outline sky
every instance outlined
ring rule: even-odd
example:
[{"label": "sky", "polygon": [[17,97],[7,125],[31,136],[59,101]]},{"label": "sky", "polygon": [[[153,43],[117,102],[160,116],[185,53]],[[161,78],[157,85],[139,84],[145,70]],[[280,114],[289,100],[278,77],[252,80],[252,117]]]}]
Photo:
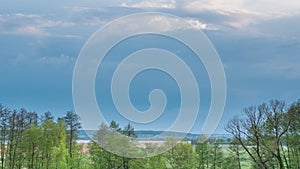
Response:
[{"label": "sky", "polygon": [[[76,61],[83,46],[92,34],[106,24],[119,17],[142,12],[161,12],[178,16],[183,18],[202,31],[213,44],[224,66],[224,70],[226,75],[227,91],[226,103],[222,119],[215,133],[223,133],[225,124],[235,115],[241,115],[243,108],[253,105],[258,105],[271,99],[285,100],[288,104],[300,98],[300,11],[300,2],[295,1],[263,0],[233,0],[229,2],[222,2],[215,0],[148,0],[109,1],[89,0],[56,0],[44,2],[33,0],[1,0],[0,13],[0,103],[12,108],[18,109],[23,107],[41,114],[48,111],[57,116],[64,115],[65,111],[74,110],[72,95],[72,77]],[[140,110],[145,110],[149,107],[148,96],[150,91],[157,88],[164,90],[169,100],[166,109],[166,114],[160,118],[159,123],[143,124],[137,124],[133,123],[136,129],[144,129],[163,130],[175,120],[180,99],[176,82],[166,74],[152,70],[139,75],[133,80],[130,89],[130,97],[133,104]],[[128,54],[139,45],[157,45],[172,50],[176,50],[176,43],[162,40],[157,41],[155,36],[142,38],[136,37],[116,46],[107,56],[102,66],[98,70],[95,89],[98,103],[101,110],[107,112],[104,116],[109,120],[115,119],[124,125],[129,121],[119,115],[113,106],[109,91],[108,81],[113,71],[111,63],[120,60],[121,56]],[[209,80],[202,63],[195,64],[185,56],[190,54],[183,49],[180,54],[184,56],[193,68],[200,69],[196,78],[201,84],[199,88],[201,94],[200,113],[191,132],[200,133],[205,116],[210,104],[210,97]],[[130,41],[136,45],[130,47]],[[101,81],[102,76],[105,80]]]}]

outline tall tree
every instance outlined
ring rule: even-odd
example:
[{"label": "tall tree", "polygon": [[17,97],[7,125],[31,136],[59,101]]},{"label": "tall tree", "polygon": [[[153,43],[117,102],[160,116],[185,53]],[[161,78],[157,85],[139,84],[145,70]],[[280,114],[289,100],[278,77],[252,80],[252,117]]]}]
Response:
[{"label": "tall tree", "polygon": [[119,125],[116,121],[112,120],[109,127],[113,132],[121,132],[122,130]]},{"label": "tall tree", "polygon": [[267,151],[275,157],[280,169],[281,169],[285,168],[284,161],[284,159],[286,159],[284,152],[280,151],[284,149],[282,149],[282,138],[286,132],[287,132],[290,125],[290,120],[286,119],[285,116],[286,111],[285,102],[276,100],[271,100],[267,106],[267,104],[263,104],[258,107],[258,111],[262,112],[266,117],[266,121],[263,130],[265,130],[264,137],[265,138],[261,140],[263,145],[267,150]]},{"label": "tall tree", "polygon": [[8,137],[9,137],[7,144],[8,146],[7,150],[8,152],[7,156],[8,158],[8,168],[12,169],[15,168],[20,168],[22,163],[22,154],[19,152],[21,140],[22,138],[22,134],[24,130],[26,125],[25,120],[25,116],[27,112],[25,109],[21,109],[20,111],[14,110],[9,118],[9,133]]},{"label": "tall tree", "polygon": [[40,168],[45,169],[50,169],[51,165],[52,167],[53,158],[54,158],[52,150],[53,150],[53,148],[57,146],[57,127],[54,121],[51,119],[52,120],[43,121],[41,125],[41,130],[42,134],[40,148],[39,148],[41,152],[40,167]]},{"label": "tall tree", "polygon": [[[288,158],[284,149],[284,145],[283,141],[284,137],[287,134],[291,124],[291,119],[286,118],[286,112],[285,102],[276,100],[271,100],[268,104],[264,103],[258,106],[259,107],[252,106],[248,108],[244,109],[245,119],[241,119],[234,117],[228,124],[225,130],[234,136],[252,159],[255,164],[260,168],[265,168],[277,166],[281,169],[289,166],[288,162]],[[246,146],[247,142],[250,146]]]},{"label": "tall tree", "polygon": [[44,115],[41,116],[41,122],[45,121],[54,120],[54,117],[51,112],[47,111],[49,112],[45,112]]},{"label": "tall tree", "polygon": [[102,123],[99,129],[93,138],[93,142],[88,146],[90,147],[91,159],[96,169],[97,168],[103,169],[108,168],[123,168],[123,158],[116,155],[110,152],[113,152],[117,154],[121,154],[123,152],[127,153],[126,152],[127,147],[123,146],[125,142],[129,139],[125,140],[124,141],[124,136],[114,132],[111,128],[109,128],[106,124]]},{"label": "tall tree", "polygon": [[39,158],[40,154],[39,155],[40,142],[42,134],[41,128],[35,124],[32,124],[26,128],[23,134],[23,137],[21,145],[24,156],[25,161],[24,166],[27,166],[25,167],[33,169],[37,169],[39,168],[37,159]]},{"label": "tall tree", "polygon": [[286,160],[288,164],[287,168],[300,168],[300,146],[299,142],[300,138],[300,98],[299,100],[295,102],[290,106],[286,116],[287,121],[290,121],[290,125],[288,131],[285,135],[284,142],[287,146],[287,160]]},{"label": "tall tree", "polygon": [[67,160],[69,156],[66,148],[66,144],[65,140],[66,136],[66,127],[62,119],[58,120],[55,131],[56,133],[56,146],[53,147],[51,157],[52,155],[52,161],[50,167],[50,168],[57,169],[68,169]]},{"label": "tall tree", "polygon": [[72,169],[73,162],[73,158],[74,150],[76,146],[76,140],[78,136],[77,137],[77,132],[81,127],[81,125],[79,121],[79,116],[73,112],[72,111],[68,111],[65,117],[63,118],[67,128],[67,144],[70,160],[70,168]]},{"label": "tall tree", "polygon": [[233,138],[230,143],[229,149],[231,152],[232,154],[233,152],[233,158],[234,162],[232,162],[231,160],[228,162],[232,163],[236,162],[236,163],[235,167],[239,169],[241,169],[241,158],[242,154],[239,141],[235,138]]},{"label": "tall tree", "polygon": [[209,167],[209,149],[208,140],[205,135],[202,134],[200,135],[195,147],[195,151],[198,156],[198,168],[200,169],[204,169]]},{"label": "tall tree", "polygon": [[175,157],[174,159],[175,155],[175,148],[173,148],[177,145],[178,141],[178,140],[172,137],[169,137],[165,139],[163,147],[166,151],[164,154],[164,155],[166,159],[167,164],[173,168],[176,166]]},{"label": "tall tree", "polygon": [[175,155],[174,156],[175,167],[172,167],[178,169],[196,168],[196,164],[195,155],[193,152],[193,148],[191,144],[184,142],[179,142],[174,148]]},{"label": "tall tree", "polygon": [[211,168],[213,169],[222,168],[223,156],[222,148],[221,147],[218,141],[219,140],[215,140],[211,147],[210,148],[210,158],[212,159]]},{"label": "tall tree", "polygon": [[10,111],[2,105],[0,103],[0,151],[1,165],[1,169],[4,169],[5,167],[5,159],[6,145],[8,141],[9,118]]},{"label": "tall tree", "polygon": [[[252,106],[251,107],[244,109],[244,114],[246,115],[246,119],[240,119],[236,116],[231,120],[229,121],[225,130],[229,133],[233,135],[235,139],[237,139],[243,148],[251,158],[256,165],[260,168],[265,169],[267,168],[267,162],[272,159],[265,155],[262,149],[261,141],[262,137],[262,128],[265,116],[260,112],[257,111],[256,107]],[[250,148],[248,145],[249,143],[251,146]]]},{"label": "tall tree", "polygon": [[[124,130],[122,132],[125,136],[130,138],[131,137],[137,137],[136,132],[135,134],[134,128],[129,122],[124,128]],[[129,162],[131,159],[124,156],[123,157],[123,168],[125,169],[129,169]],[[124,143],[127,143],[127,141],[124,137]]]},{"label": "tall tree", "polygon": [[129,122],[124,128],[122,132],[125,136],[130,137],[137,137],[136,132],[135,134],[134,128]]},{"label": "tall tree", "polygon": [[166,163],[165,158],[161,155],[157,155],[155,156],[144,158],[134,159],[130,161],[130,166],[134,169],[160,169],[167,168],[165,164]]},{"label": "tall tree", "polygon": [[166,151],[164,154],[166,164],[166,168],[182,169],[189,168],[197,168],[196,157],[194,153],[192,145],[182,140],[179,140],[172,137],[170,137],[166,139],[164,145],[163,145]]}]

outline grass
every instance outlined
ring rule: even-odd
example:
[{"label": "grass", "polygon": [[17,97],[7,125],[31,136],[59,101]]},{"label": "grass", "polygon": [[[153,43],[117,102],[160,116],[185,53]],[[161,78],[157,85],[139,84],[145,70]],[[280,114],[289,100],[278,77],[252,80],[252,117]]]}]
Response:
[{"label": "grass", "polygon": [[[241,146],[240,155],[240,157],[241,161],[240,159],[241,167],[243,169],[251,169],[252,167],[252,161],[248,155],[242,148]],[[228,156],[232,155],[232,153],[230,149],[229,150],[229,145],[222,145],[221,148],[222,146],[222,150],[224,154],[224,157],[228,157]]]}]

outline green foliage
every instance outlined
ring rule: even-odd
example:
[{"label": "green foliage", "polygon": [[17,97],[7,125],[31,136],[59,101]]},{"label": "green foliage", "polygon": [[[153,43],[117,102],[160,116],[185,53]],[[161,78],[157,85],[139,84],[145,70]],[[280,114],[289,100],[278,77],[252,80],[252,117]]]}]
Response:
[{"label": "green foliage", "polygon": [[79,117],[74,112],[70,111],[68,111],[66,115],[66,116],[63,117],[63,120],[66,126],[66,143],[68,151],[69,156],[68,161],[68,165],[70,169],[74,169],[81,165],[79,165],[78,160],[79,160],[77,156],[78,154],[77,146],[76,144],[77,134],[76,134],[79,128],[80,130],[81,126],[81,125],[79,121]]},{"label": "green foliage", "polygon": [[218,168],[222,168],[222,164],[224,160],[223,157],[223,152],[221,147],[217,140],[212,144],[212,146],[210,148],[210,158],[212,159],[211,164],[211,168],[215,169]]},{"label": "green foliage", "polygon": [[203,169],[208,168],[210,163],[209,158],[210,160],[209,154],[210,150],[209,152],[209,147],[207,138],[203,135],[201,135],[200,134],[199,139],[196,144],[195,150],[198,157],[198,162],[197,166],[199,169]]},{"label": "green foliage", "polygon": [[[0,121],[1,125],[0,130],[0,141],[1,163],[1,168],[4,169],[26,168],[33,169],[66,169],[71,167],[67,162],[70,161],[66,143],[67,133],[65,122],[61,119],[55,121],[50,112],[46,112],[40,119],[37,114],[33,112],[29,112],[24,109],[18,110],[10,110],[1,106],[0,107]],[[79,154],[78,148],[74,154]],[[75,148],[78,145],[74,144]]]},{"label": "green foliage", "polygon": [[[116,121],[112,121],[109,126],[102,124],[97,132],[93,137],[93,141],[88,144],[88,152],[82,152],[84,145],[76,143],[78,129],[80,129],[79,117],[74,112],[67,112],[66,116],[57,120],[54,119],[50,112],[46,112],[41,118],[34,112],[29,112],[25,109],[15,110],[11,110],[0,104],[0,169],[14,169],[18,168],[39,169],[137,169],[203,169],[254,168],[279,168],[296,169],[300,168],[300,100],[287,107],[283,101],[271,100],[268,104],[264,103],[258,106],[254,106],[244,109],[244,114],[243,118],[235,117],[228,124],[225,130],[234,136],[226,141],[220,139],[212,138],[208,138],[204,135],[200,135],[198,141],[193,145],[188,142],[182,141],[171,137],[166,139],[163,145],[158,146],[146,143],[146,147],[138,147],[132,138],[136,137],[134,127],[129,123],[122,129]],[[129,158],[142,152],[157,155],[145,158]]]},{"label": "green foliage", "polygon": [[286,119],[286,121],[290,121],[290,126],[287,133],[283,138],[283,143],[287,144],[286,145],[286,149],[283,150],[285,153],[287,157],[286,162],[291,168],[300,168],[300,146],[299,142],[300,138],[300,98],[299,100],[291,105],[285,117]]},{"label": "green foliage", "polygon": [[[118,124],[113,121],[112,122],[109,128],[106,124],[102,124],[93,139],[94,141],[93,146],[91,146],[91,148],[95,149],[90,151],[92,151],[91,155],[94,163],[100,167],[104,167],[102,168],[108,167],[112,168],[117,167],[129,168],[131,159],[126,157],[132,157],[137,150],[137,149],[132,143],[130,139],[130,136],[135,136],[134,129],[129,123],[126,127],[125,127],[123,131],[119,131],[125,134],[126,136],[120,134],[115,130],[119,130]],[[96,154],[98,157],[95,158],[92,156]],[[98,145],[99,147],[98,147],[94,145]],[[100,147],[100,150],[98,150],[99,148]],[[98,159],[100,158],[101,160]]]},{"label": "green foliage", "polygon": [[299,141],[297,142],[300,133],[299,130],[299,101],[293,104],[288,109],[284,101],[272,100],[268,103],[264,103],[258,106],[254,106],[244,109],[245,118],[241,119],[236,117],[229,122],[226,129],[236,139],[252,160],[254,168],[300,168],[297,152],[299,152]]},{"label": "green foliage", "polygon": [[25,166],[28,166],[28,168],[38,168],[34,166],[38,166],[38,161],[36,160],[39,156],[40,154],[38,145],[42,144],[41,143],[42,132],[40,127],[36,125],[32,125],[25,129],[25,130],[23,134],[23,140],[21,144],[21,149],[25,150],[24,155],[25,161],[24,159]]},{"label": "green foliage", "polygon": [[159,155],[155,156],[146,158],[134,159],[130,161],[130,164],[131,168],[135,169],[139,169],[143,168],[144,169],[153,169],[153,168],[157,169],[161,169],[166,168],[166,160],[163,156]]},{"label": "green foliage", "polygon": [[52,148],[52,151],[53,161],[50,168],[64,169],[68,168],[67,161],[69,157],[68,154],[65,141],[66,135],[66,127],[61,119],[58,122],[56,131],[57,135],[57,141],[56,146]]}]

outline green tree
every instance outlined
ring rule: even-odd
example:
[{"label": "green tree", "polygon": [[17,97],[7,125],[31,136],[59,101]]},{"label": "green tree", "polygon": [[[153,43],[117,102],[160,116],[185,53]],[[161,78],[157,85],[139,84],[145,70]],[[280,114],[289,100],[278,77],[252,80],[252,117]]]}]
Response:
[{"label": "green tree", "polygon": [[[251,158],[256,166],[254,167],[263,168],[275,168],[277,167],[281,169],[286,168],[290,168],[290,160],[293,159],[290,155],[291,138],[291,127],[294,120],[295,122],[296,117],[291,118],[290,114],[286,111],[285,101],[271,100],[268,104],[264,103],[258,106],[259,107],[252,106],[248,108],[244,109],[244,114],[247,116],[243,119],[239,119],[238,117],[234,117],[228,124],[225,130],[233,135],[235,138]],[[285,150],[284,146],[287,146],[287,150]],[[287,137],[290,139],[285,139]]]},{"label": "green tree", "polygon": [[285,118],[286,110],[285,101],[271,100],[268,105],[264,103],[258,107],[258,111],[261,111],[264,115],[265,113],[266,119],[265,124],[262,129],[263,130],[265,131],[264,136],[262,140],[262,144],[264,148],[265,148],[267,152],[276,158],[276,162],[280,169],[281,169],[285,168],[284,159],[286,159],[282,143],[282,138],[287,132],[289,128],[290,124],[290,120],[289,120]]},{"label": "green tree", "polygon": [[176,166],[175,157],[174,159],[175,155],[175,148],[173,148],[177,145],[178,141],[178,140],[172,137],[168,137],[167,139],[166,137],[163,147],[166,151],[164,154],[164,156],[166,159],[166,166],[170,168],[174,168]]},{"label": "green tree", "polygon": [[0,151],[1,165],[1,169],[4,169],[5,167],[5,159],[6,145],[8,141],[9,120],[9,116],[10,112],[9,109],[5,108],[4,106],[0,104]]},{"label": "green tree", "polygon": [[210,158],[212,159],[211,168],[213,169],[222,168],[223,158],[224,158],[223,156],[223,152],[221,147],[218,141],[219,140],[215,140],[215,142],[211,145],[210,150]]},{"label": "green tree", "polygon": [[34,169],[34,168],[38,169],[38,159],[40,155],[39,152],[39,148],[42,132],[40,127],[35,124],[32,124],[26,128],[23,134],[23,138],[21,146],[22,147],[22,151],[24,154],[25,161],[24,165],[28,168]]},{"label": "green tree", "polygon": [[7,144],[8,148],[7,148],[8,153],[7,155],[8,159],[7,164],[8,164],[7,168],[12,168],[10,169],[17,168],[21,168],[24,162],[24,159],[20,145],[21,145],[22,141],[22,136],[25,129],[29,124],[28,116],[28,112],[23,108],[18,111],[14,109],[12,113],[9,117],[9,128]]},{"label": "green tree", "polygon": [[[126,149],[128,149],[128,152],[126,153],[132,153],[133,149],[133,147],[131,146],[129,142],[130,142],[130,137],[137,137],[136,132],[135,134],[134,127],[129,123],[123,128],[125,129],[121,132],[127,137],[129,138],[124,138],[120,137],[119,139],[121,139],[123,144],[124,144]],[[129,169],[130,166],[129,162],[131,159],[126,157],[126,155],[123,155],[122,160],[123,158],[123,168],[125,169]],[[126,147],[126,145],[129,145],[129,147]]]},{"label": "green tree", "polygon": [[[239,141],[235,138],[233,138],[230,143],[229,149],[231,154],[230,155],[232,154],[233,155],[226,159],[225,160],[225,161],[230,163],[231,164],[232,164],[230,168],[236,168],[241,169],[241,157],[243,153],[242,154],[241,149]],[[230,166],[226,167],[227,168]]]},{"label": "green tree", "polygon": [[267,162],[270,161],[271,157],[267,154],[266,155],[263,149],[262,145],[262,141],[263,137],[262,129],[264,122],[265,117],[263,113],[259,111],[259,113],[257,110],[255,106],[251,106],[251,107],[244,109],[244,114],[245,112],[246,117],[245,119],[241,119],[236,116],[231,120],[228,123],[226,128],[225,129],[226,131],[234,136],[234,138],[238,140],[240,144],[250,157],[258,168],[266,169],[267,167]]},{"label": "green tree", "polygon": [[196,163],[196,157],[193,151],[193,149],[192,145],[184,141],[175,139],[175,138],[170,137],[165,140],[164,146],[167,151],[164,154],[164,155],[166,159],[166,167],[169,168],[183,168],[181,169],[188,168],[196,168],[197,164]]},{"label": "green tree", "polygon": [[53,147],[55,147],[57,143],[56,136],[57,138],[56,125],[52,118],[42,122],[41,126],[42,134],[40,148],[41,153],[40,168],[45,169],[50,169],[50,166],[52,166],[51,162],[53,162],[53,155],[52,151]]},{"label": "green tree", "polygon": [[299,100],[295,102],[290,106],[288,111],[286,115],[286,121],[290,121],[290,125],[288,130],[284,137],[283,142],[286,144],[287,148],[286,147],[287,153],[286,157],[287,155],[286,163],[288,163],[287,168],[300,168],[300,146],[299,142],[300,138],[300,98]]},{"label": "green tree", "polygon": [[69,154],[69,163],[70,169],[73,169],[76,164],[75,165],[76,160],[75,159],[78,154],[77,155],[78,150],[77,150],[78,148],[76,144],[76,140],[78,136],[77,133],[80,128],[81,128],[81,124],[80,124],[78,115],[71,111],[68,111],[65,117],[63,117],[66,126],[67,136],[67,146]]},{"label": "green tree", "polygon": [[202,134],[200,135],[195,147],[195,150],[198,157],[197,160],[198,158],[198,168],[200,169],[204,169],[209,167],[209,146],[207,137],[204,135]]},{"label": "green tree", "polygon": [[68,152],[66,146],[65,137],[66,139],[66,126],[65,126],[63,121],[59,119],[55,130],[56,135],[55,142],[56,142],[54,147],[52,148],[52,152],[51,157],[52,155],[52,161],[50,164],[50,168],[53,169],[68,169],[67,160],[69,157]]},{"label": "green tree", "polygon": [[123,134],[128,137],[137,137],[136,132],[135,134],[134,128],[129,122],[124,128],[122,131]]},{"label": "green tree", "polygon": [[155,155],[157,156],[147,157],[148,158],[132,159],[130,162],[130,164],[131,168],[136,169],[162,169],[166,168],[165,162],[165,158],[161,155]]},{"label": "green tree", "polygon": [[121,132],[122,130],[119,125],[116,121],[112,120],[110,124],[109,128],[112,129],[113,132]]},{"label": "green tree", "polygon": [[115,144],[115,141],[113,136],[118,133],[113,132],[106,124],[102,123],[100,127],[97,131],[96,133],[93,137],[93,142],[89,145],[91,160],[94,167],[102,169],[107,168],[120,168],[122,165],[122,160],[120,156],[119,158],[116,154],[109,153],[116,149],[118,150],[119,145]]},{"label": "green tree", "polygon": [[194,154],[192,145],[188,143],[183,143],[185,142],[177,144],[174,148],[175,148],[175,156],[176,168],[181,169],[192,168],[196,168],[197,165],[196,162],[195,154]]}]

